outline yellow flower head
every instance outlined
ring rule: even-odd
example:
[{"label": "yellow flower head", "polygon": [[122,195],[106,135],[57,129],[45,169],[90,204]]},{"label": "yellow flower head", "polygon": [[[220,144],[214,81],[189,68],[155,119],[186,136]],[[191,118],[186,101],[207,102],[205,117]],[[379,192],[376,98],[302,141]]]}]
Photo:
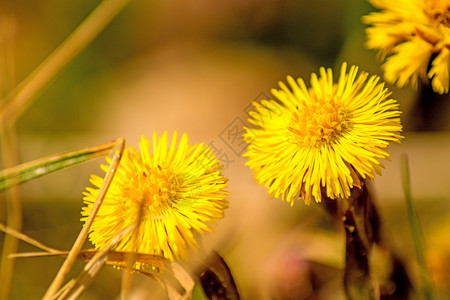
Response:
[{"label": "yellow flower head", "polygon": [[[430,79],[434,91],[441,94],[449,92],[450,46],[450,0],[368,0],[381,12],[375,12],[363,17],[363,22],[372,26],[366,29],[368,39],[367,47],[378,50],[382,58],[388,56],[383,66],[386,81],[396,84],[401,87],[410,82],[413,87],[417,87],[419,78],[426,82]],[[431,69],[427,71],[431,59]]]},{"label": "yellow flower head", "polygon": [[[207,223],[223,216],[223,210],[228,207],[226,196],[227,179],[222,176],[222,167],[210,148],[202,144],[189,145],[186,133],[178,142],[177,131],[173,135],[171,144],[168,148],[168,135],[165,131],[160,139],[154,133],[152,145],[143,135],[139,144],[140,153],[131,147],[129,151],[125,150],[119,167],[102,205],[93,223],[89,237],[96,248],[103,248],[117,235],[127,227],[141,221],[136,230],[122,238],[114,250],[158,255],[172,260],[186,257],[188,246],[196,246],[194,232],[212,231]],[[84,222],[90,213],[103,181],[101,177],[92,174],[90,182],[98,188],[87,188],[83,198],[86,205],[82,212]],[[106,172],[110,166],[102,165],[102,169]],[[106,159],[110,165],[112,159]]]},{"label": "yellow flower head", "polygon": [[399,134],[402,129],[399,116],[398,105],[395,100],[386,98],[390,95],[383,84],[378,83],[380,77],[372,76],[367,80],[368,74],[364,72],[357,76],[358,68],[353,65],[347,74],[347,65],[343,62],[338,83],[333,83],[332,69],[320,68],[320,79],[313,73],[311,77],[311,87],[307,88],[301,77],[296,82],[291,76],[287,77],[290,89],[283,83],[279,83],[281,90],[271,90],[277,100],[263,100],[259,103],[254,103],[256,111],[250,113],[251,117],[250,122],[258,128],[247,128],[243,138],[249,143],[247,151],[244,155],[250,159],[246,164],[256,171],[256,178],[259,183],[269,188],[269,193],[275,197],[279,197],[293,204],[294,198],[298,193],[308,205],[313,197],[319,203],[324,195],[330,198],[349,198],[352,186],[360,187],[360,178],[374,178],[374,172],[381,174],[382,164],[376,159],[390,157],[383,149],[387,147],[390,141],[398,141],[403,137]]}]

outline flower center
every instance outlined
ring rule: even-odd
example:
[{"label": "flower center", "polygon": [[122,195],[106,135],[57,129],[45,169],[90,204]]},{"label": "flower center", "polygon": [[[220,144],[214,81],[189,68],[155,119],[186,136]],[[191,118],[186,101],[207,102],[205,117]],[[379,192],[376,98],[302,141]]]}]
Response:
[{"label": "flower center", "polygon": [[327,99],[325,100],[314,97],[312,102],[308,103],[304,103],[297,108],[288,127],[289,131],[294,134],[294,141],[301,146],[320,146],[324,144],[331,144],[349,128],[349,120],[348,113],[332,99]]},{"label": "flower center", "polygon": [[147,167],[145,171],[142,172],[142,182],[145,182],[142,186],[142,198],[140,202],[150,209],[154,209],[156,210],[170,207],[177,201],[177,190],[179,189],[180,183],[176,178],[175,174],[168,169],[158,166],[154,168]]}]

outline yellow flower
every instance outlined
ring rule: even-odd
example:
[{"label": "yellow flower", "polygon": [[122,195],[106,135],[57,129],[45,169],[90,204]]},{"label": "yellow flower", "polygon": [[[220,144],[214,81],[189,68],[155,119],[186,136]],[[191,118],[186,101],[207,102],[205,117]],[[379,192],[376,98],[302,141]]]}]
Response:
[{"label": "yellow flower", "polygon": [[399,134],[402,129],[399,117],[398,105],[395,100],[386,98],[390,95],[383,84],[378,83],[380,77],[372,76],[367,80],[368,74],[363,72],[357,77],[358,67],[352,66],[347,74],[347,65],[343,62],[338,83],[333,83],[332,69],[320,68],[320,79],[313,73],[311,77],[311,86],[309,90],[301,78],[296,81],[291,77],[287,77],[291,90],[283,82],[279,83],[281,90],[271,90],[277,100],[263,100],[259,103],[254,103],[256,111],[250,113],[250,123],[256,125],[257,129],[247,128],[243,138],[250,144],[244,156],[250,158],[246,165],[255,170],[257,182],[269,188],[269,193],[275,197],[280,197],[292,204],[297,193],[309,204],[313,196],[318,203],[325,196],[332,199],[349,197],[352,186],[360,187],[360,180],[365,178],[374,179],[374,172],[381,174],[382,164],[376,159],[390,157],[383,149],[387,147],[390,141],[398,141],[403,137]]},{"label": "yellow flower", "polygon": [[[383,66],[386,80],[391,83],[396,83],[401,88],[410,82],[413,87],[417,87],[419,78],[426,82],[430,79],[434,91],[440,94],[449,92],[450,42],[450,0],[368,0],[381,12],[375,12],[363,17],[363,22],[371,26],[366,31],[368,39],[367,44],[368,48],[378,50],[382,59],[388,56]],[[431,69],[427,72],[431,60]]]},{"label": "yellow flower", "polygon": [[[89,238],[97,248],[103,248],[117,235],[127,227],[142,220],[135,232],[128,234],[120,242],[114,250],[158,255],[172,260],[186,257],[188,245],[193,247],[197,244],[193,233],[211,231],[208,223],[223,216],[223,210],[228,207],[226,196],[227,179],[222,176],[222,167],[210,148],[202,144],[189,145],[187,134],[183,135],[179,143],[176,131],[173,135],[171,144],[168,148],[168,135],[165,131],[160,139],[154,132],[152,145],[143,135],[139,144],[140,153],[131,147],[129,151],[125,150],[120,165],[92,226]],[[101,177],[92,174],[91,183],[98,188],[87,188],[83,198],[86,205],[82,211],[82,221],[86,221],[103,181]],[[102,169],[106,172],[110,166],[102,165]],[[106,159],[110,165],[112,159]]]}]

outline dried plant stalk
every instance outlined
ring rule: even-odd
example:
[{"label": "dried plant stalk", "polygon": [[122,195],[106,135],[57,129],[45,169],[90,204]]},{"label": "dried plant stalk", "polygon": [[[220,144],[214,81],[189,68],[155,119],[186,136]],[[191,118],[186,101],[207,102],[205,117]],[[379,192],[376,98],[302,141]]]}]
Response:
[{"label": "dried plant stalk", "polygon": [[[2,224],[0,224],[0,231],[2,231],[16,238],[26,242],[36,247],[48,252],[52,253],[56,253],[61,252],[56,249],[47,246],[34,239],[33,239],[22,233],[12,228],[7,227]],[[13,254],[9,256],[12,257],[18,257]]]},{"label": "dried plant stalk", "polygon": [[59,291],[55,294],[57,295],[56,299],[78,299],[83,292],[90,284],[97,274],[107,261],[108,257],[112,250],[122,238],[125,235],[136,229],[137,224],[128,227],[123,230],[117,235],[113,239],[108,246],[101,250],[96,252],[94,256],[88,262],[85,266],[83,270],[77,278],[77,279],[72,280],[64,287]]},{"label": "dried plant stalk", "polygon": [[[3,18],[0,22],[0,97],[11,90],[15,84],[14,65],[14,52],[15,25],[14,20]],[[15,261],[12,259],[8,259],[8,254],[16,252],[18,245],[18,240],[12,236],[5,236],[0,263],[0,299],[8,299],[9,297],[13,274]],[[0,126],[0,138],[2,143],[3,165],[7,167],[18,164],[18,149],[17,136],[15,126]],[[4,196],[6,207],[6,224],[12,228],[20,231],[22,224],[22,206],[19,188],[12,188],[5,193]]]},{"label": "dried plant stalk", "polygon": [[124,139],[119,139],[120,143],[120,149],[114,156],[109,169],[106,175],[103,183],[88,219],[79,234],[75,242],[62,266],[44,296],[44,299],[52,299],[54,295],[62,284],[69,271],[73,265],[82,246],[87,237],[89,231],[95,217],[99,210],[105,196],[113,179],[121,159],[125,144]]},{"label": "dried plant stalk", "polygon": [[[169,260],[161,256],[154,255],[142,253],[134,253],[135,261],[139,263],[151,266],[157,269],[165,269],[169,263]],[[67,256],[69,253],[69,251],[60,251],[52,248],[52,252],[33,252],[15,253],[10,255],[9,257],[20,258],[34,258],[38,257],[59,256]],[[128,252],[118,251],[110,251],[106,264],[122,268],[126,267],[127,262]],[[86,262],[90,260],[96,255],[99,250],[93,249],[88,249],[86,250],[82,250],[77,254],[77,259]],[[133,271],[146,273],[143,268],[138,269],[133,267]]]},{"label": "dried plant stalk", "polygon": [[[0,262],[0,299],[8,299],[13,276],[15,260],[13,259],[9,259],[8,255],[17,251],[18,241],[15,237],[9,235],[5,237]],[[18,187],[14,187],[5,192],[6,216],[6,222],[7,226],[15,230],[20,231],[22,227],[22,204]],[[16,134],[13,126],[4,130],[1,135],[2,137],[3,158],[5,166],[18,163],[17,146]]]},{"label": "dried plant stalk", "polygon": [[[106,0],[100,4],[62,44],[44,61],[15,89],[6,97],[0,101],[0,128],[12,128],[19,117],[26,111],[41,90],[79,53],[93,40],[130,0]],[[8,254],[16,251],[17,245],[17,241],[14,237],[8,236],[5,239],[4,247],[2,252],[0,277],[2,284],[0,298],[7,298],[9,293],[9,288],[10,284],[6,281],[11,281],[14,261],[6,258]],[[7,224],[11,227],[20,230],[21,218],[21,208],[17,190],[12,189],[8,193],[13,197],[7,196],[8,216]],[[3,178],[3,186],[0,181],[0,191],[18,183],[13,180],[9,180],[7,176]],[[23,178],[20,176],[13,176],[13,178]],[[9,80],[12,82],[13,76]],[[11,59],[6,61],[14,61]]]},{"label": "dried plant stalk", "polygon": [[[121,287],[121,299],[128,299],[128,295],[130,291],[133,275],[132,271],[137,257],[137,253],[132,252],[126,254],[125,259],[125,268],[122,272]],[[141,235],[139,223],[141,224],[144,214],[144,206],[142,203],[139,208],[139,212],[137,224],[138,224],[133,234],[131,242],[133,245],[132,249],[137,249],[139,239],[137,237]]]},{"label": "dried plant stalk", "polygon": [[0,104],[0,128],[7,124],[14,124],[17,120],[28,108],[42,89],[70,62],[101,32],[122,9],[130,0],[104,0],[73,32],[49,57],[45,60],[5,99]]},{"label": "dried plant stalk", "polygon": [[[56,249],[43,244],[27,235],[0,224],[0,230],[7,234],[45,251],[46,252],[36,252],[14,253],[9,255],[9,257],[20,258],[30,258],[50,256],[67,256],[69,252]],[[134,253],[135,261],[158,269],[162,269],[166,268],[170,261],[162,256],[142,253]],[[121,251],[115,251],[111,250],[108,259],[107,264],[113,265],[119,267],[125,267],[127,259],[129,253]],[[77,259],[87,262],[93,258],[100,250],[92,249],[87,249],[79,252]],[[138,272],[138,269],[133,270]]]}]

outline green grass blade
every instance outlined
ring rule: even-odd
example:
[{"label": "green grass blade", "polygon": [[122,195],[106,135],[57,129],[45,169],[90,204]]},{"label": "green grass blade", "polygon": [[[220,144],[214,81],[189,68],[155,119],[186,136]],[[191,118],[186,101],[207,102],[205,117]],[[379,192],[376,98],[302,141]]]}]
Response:
[{"label": "green grass blade", "polygon": [[428,270],[425,255],[424,245],[424,241],[416,210],[413,202],[411,193],[409,172],[408,159],[405,154],[402,158],[402,172],[403,186],[404,192],[407,208],[407,213],[412,233],[413,241],[418,261],[421,282],[422,284],[422,288],[425,299],[434,299],[434,298],[429,278]]},{"label": "green grass blade", "polygon": [[118,140],[98,146],[91,147],[60,154],[58,154],[28,162],[11,168],[0,171],[0,191],[4,190],[11,187],[48,174],[52,172],[90,160],[97,157],[107,155],[113,148],[121,143],[122,139],[117,139]]}]

